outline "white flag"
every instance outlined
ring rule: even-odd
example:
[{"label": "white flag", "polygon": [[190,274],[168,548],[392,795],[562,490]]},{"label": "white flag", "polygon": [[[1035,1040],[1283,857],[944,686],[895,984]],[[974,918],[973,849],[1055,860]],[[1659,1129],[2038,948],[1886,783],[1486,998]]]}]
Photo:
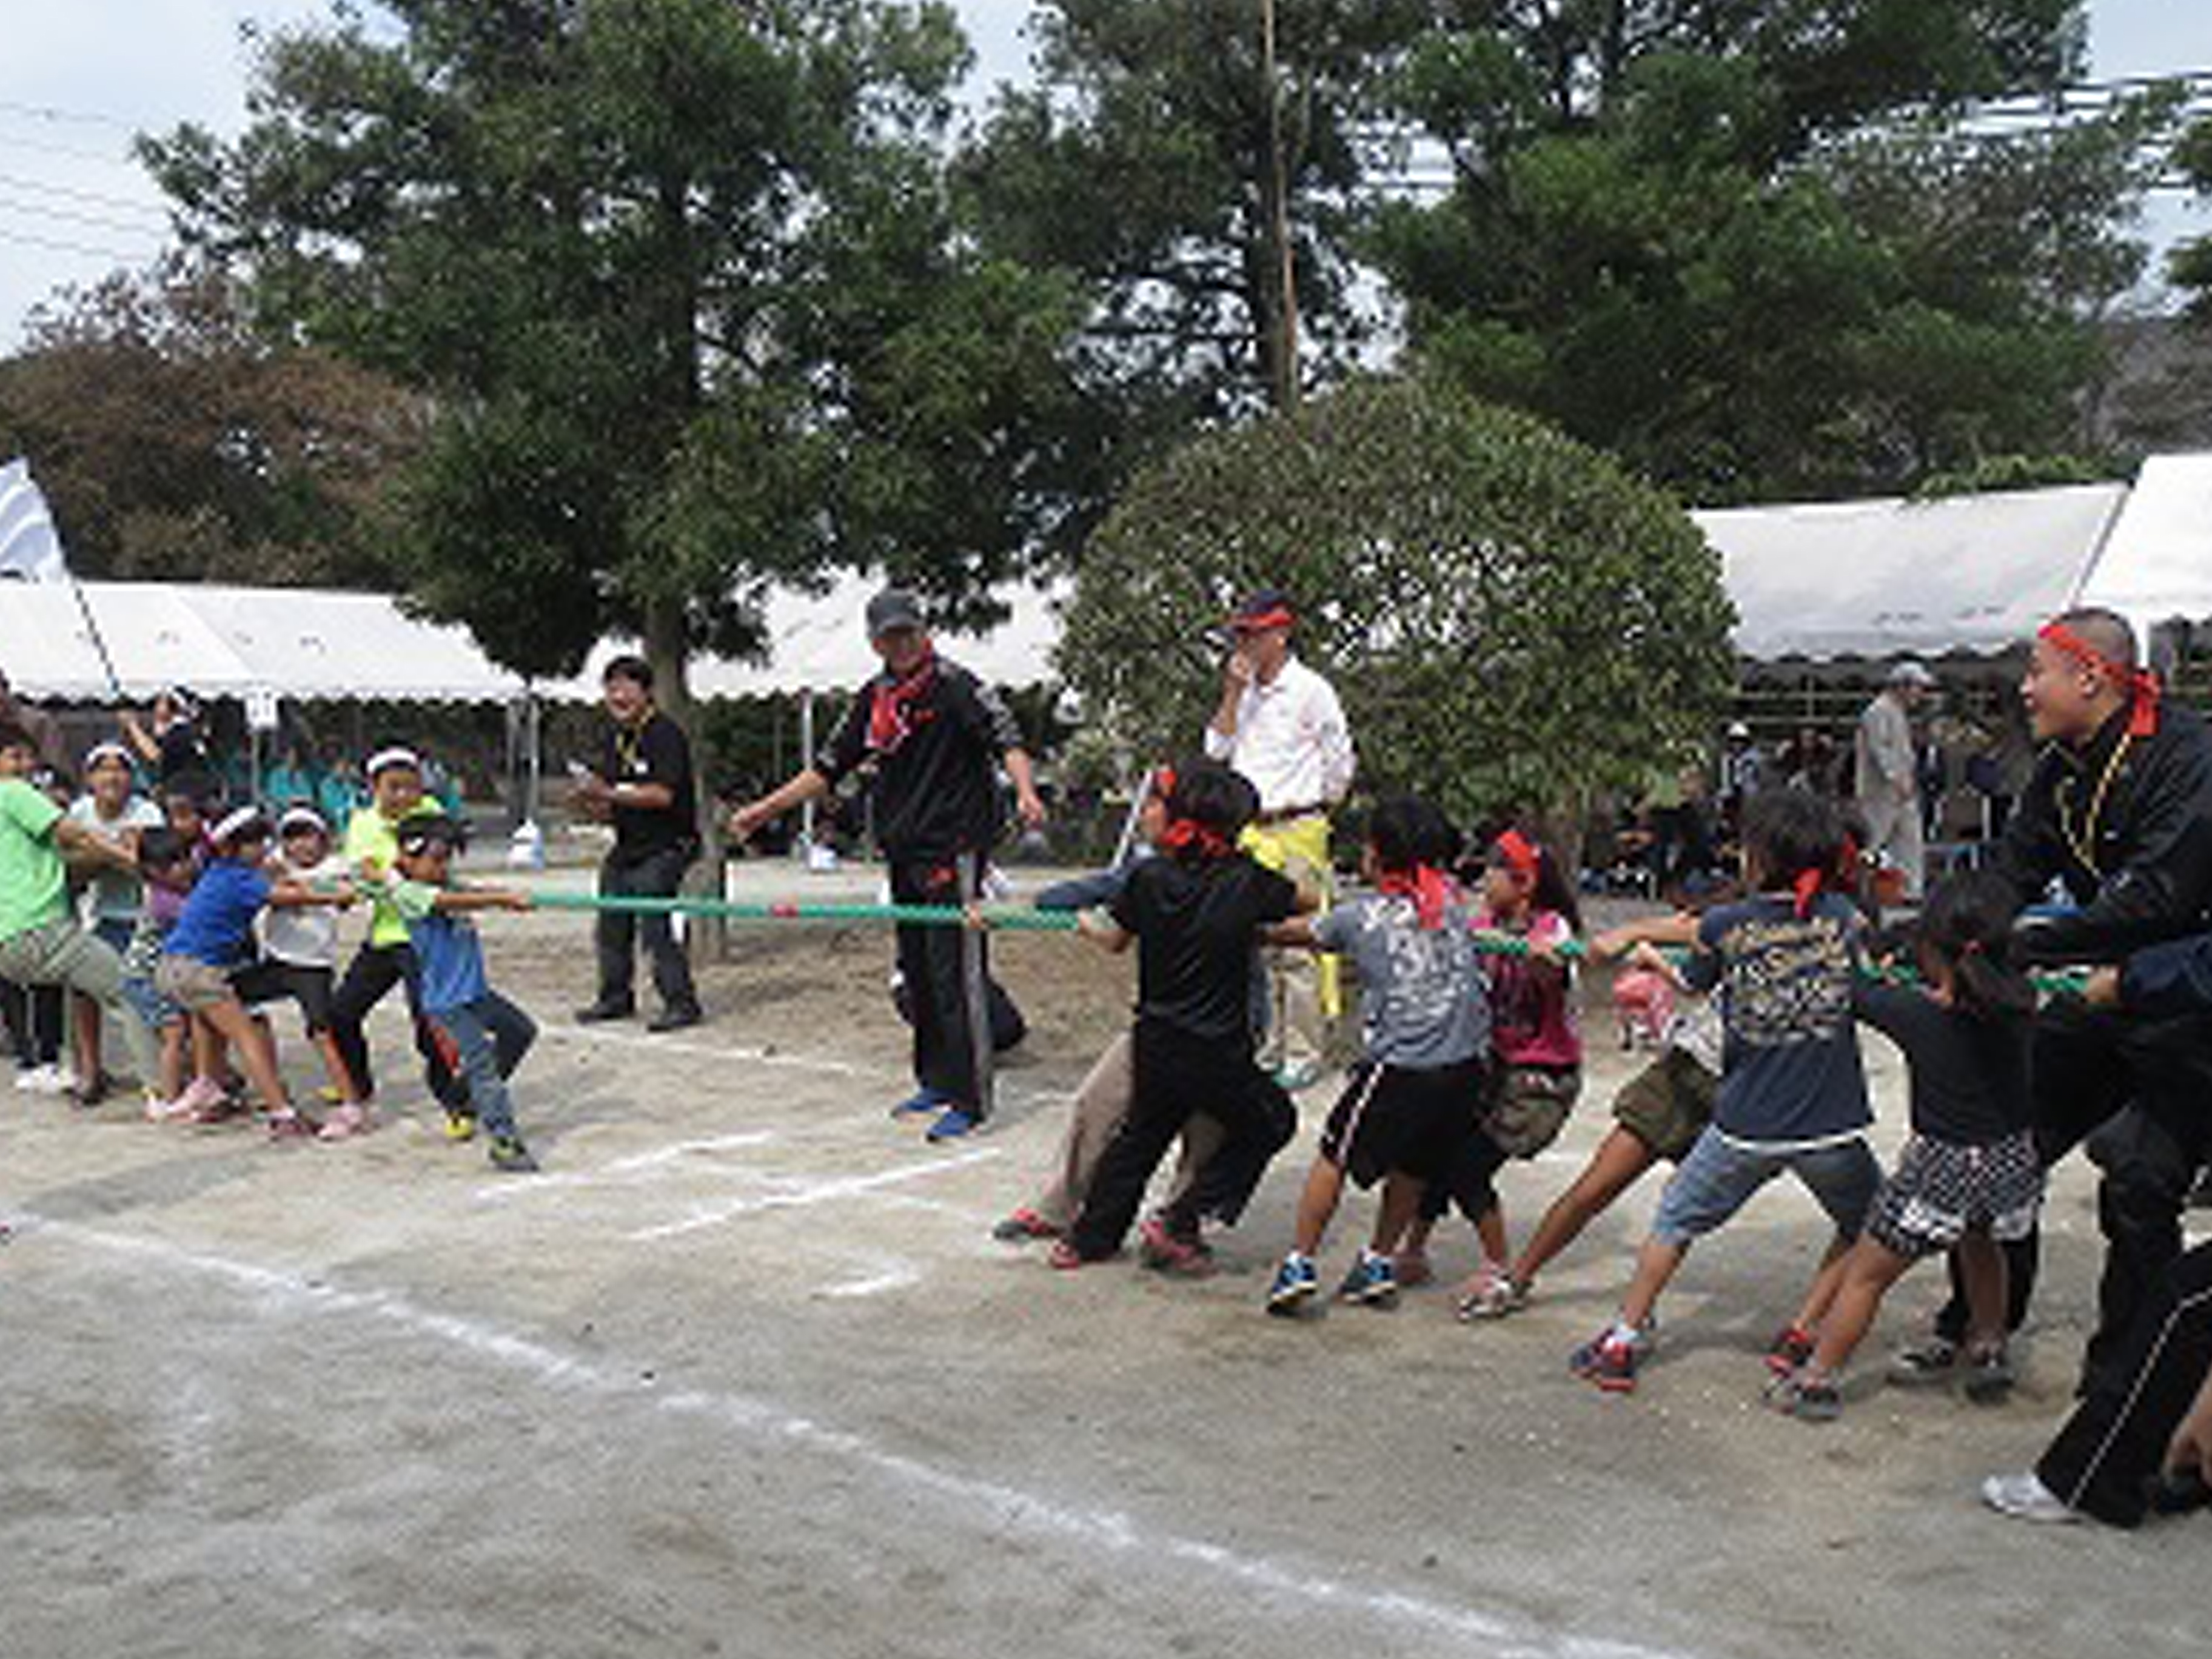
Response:
[{"label": "white flag", "polygon": [[43,495],[30,477],[27,462],[20,458],[0,467],[0,578],[17,578],[39,582],[60,581],[68,578],[64,553]]}]

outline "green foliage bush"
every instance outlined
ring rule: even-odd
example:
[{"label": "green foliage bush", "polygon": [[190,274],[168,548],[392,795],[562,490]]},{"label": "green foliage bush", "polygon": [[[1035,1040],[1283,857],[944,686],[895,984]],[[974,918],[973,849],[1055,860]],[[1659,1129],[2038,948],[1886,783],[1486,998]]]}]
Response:
[{"label": "green foliage bush", "polygon": [[1221,621],[1238,595],[1261,585],[1286,587],[1300,607],[1299,653],[1337,684],[1359,747],[1363,789],[1419,788],[1464,818],[1504,811],[1569,815],[1606,790],[1639,790],[1656,769],[1705,737],[1733,678],[1719,558],[1674,501],[1538,421],[1470,401],[1424,380],[1357,381],[1291,414],[1201,438],[1139,477],[1090,543],[1066,623],[1060,663],[1091,723],[1137,760],[1194,752],[1220,690]]}]

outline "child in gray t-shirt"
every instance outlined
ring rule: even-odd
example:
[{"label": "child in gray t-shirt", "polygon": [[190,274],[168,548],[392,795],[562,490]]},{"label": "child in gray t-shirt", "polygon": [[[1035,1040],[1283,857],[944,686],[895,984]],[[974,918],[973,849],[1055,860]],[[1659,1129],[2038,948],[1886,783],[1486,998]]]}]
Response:
[{"label": "child in gray t-shirt", "polygon": [[1320,919],[1297,919],[1268,930],[1270,942],[1310,945],[1352,957],[1361,988],[1364,1050],[1328,1121],[1299,1202],[1294,1247],[1285,1256],[1268,1295],[1269,1312],[1296,1316],[1319,1289],[1314,1259],[1348,1176],[1363,1188],[1383,1181],[1383,1194],[1370,1242],[1340,1288],[1339,1296],[1372,1306],[1389,1306],[1398,1291],[1392,1261],[1428,1182],[1440,1177],[1477,1122],[1490,1040],[1489,1013],[1470,913],[1445,871],[1457,854],[1457,834],[1436,808],[1415,798],[1383,800],[1370,818],[1362,866],[1376,891],[1344,902]]}]

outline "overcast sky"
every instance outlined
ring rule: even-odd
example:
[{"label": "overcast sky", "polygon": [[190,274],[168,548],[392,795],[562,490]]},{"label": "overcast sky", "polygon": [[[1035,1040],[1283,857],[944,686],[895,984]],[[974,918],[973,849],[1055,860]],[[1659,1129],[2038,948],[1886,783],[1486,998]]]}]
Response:
[{"label": "overcast sky", "polygon": [[[131,134],[192,119],[229,132],[243,123],[243,88],[250,54],[240,28],[329,15],[330,0],[62,0],[62,3],[11,7],[0,64],[0,351],[15,345],[29,308],[62,283],[88,283],[115,265],[143,263],[161,246],[166,222],[159,196],[126,155]],[[2092,0],[2093,72],[2100,77],[2212,68],[2212,31],[2203,24],[2202,0]],[[1022,28],[1032,9],[1028,0],[956,0],[978,51],[981,85],[1022,75],[1028,58]],[[2154,228],[2163,237],[2202,232],[2211,221],[2195,206],[2170,197],[2159,203]]]}]

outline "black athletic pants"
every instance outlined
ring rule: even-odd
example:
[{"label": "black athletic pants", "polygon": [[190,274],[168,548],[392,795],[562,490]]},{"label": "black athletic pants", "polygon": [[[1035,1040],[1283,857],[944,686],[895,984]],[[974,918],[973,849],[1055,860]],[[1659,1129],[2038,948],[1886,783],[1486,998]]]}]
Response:
[{"label": "black athletic pants", "polygon": [[2148,1482],[2159,1472],[2172,1431],[2193,1403],[2212,1365],[2212,1243],[2208,1242],[2169,1263],[2106,1373],[2100,1376],[2038,1463],[2036,1474],[2050,1490],[2069,1504],[2114,1526],[2134,1527],[2145,1517]]},{"label": "black athletic pants", "polygon": [[[649,960],[653,984],[666,1012],[696,1015],[699,1006],[689,961],[669,915],[608,910],[597,915],[594,932],[598,979],[597,1005],[610,1010],[634,1005],[634,945],[641,942]],[[598,889],[601,896],[671,898],[678,894],[685,872],[696,856],[696,848],[688,843],[635,858],[611,853],[601,866]]]},{"label": "black athletic pants", "polygon": [[[2148,1020],[2059,1002],[2038,1016],[2033,1048],[2032,1125],[2039,1158],[2047,1170],[2080,1144],[2103,1172],[2098,1194],[2099,1220],[2108,1247],[2099,1287],[2099,1321],[2084,1357],[2084,1388],[2093,1388],[2117,1363],[2130,1331],[2165,1269],[2183,1250],[2181,1217],[2191,1189],[2212,1147],[2212,1014]],[[2039,1259],[2039,1237],[2033,1236],[2005,1247],[2008,1275],[2008,1328],[2018,1328],[2030,1304]],[[1937,1316],[1936,1331],[1955,1341],[1965,1334],[1966,1311],[1953,1261],[1953,1297]]]},{"label": "black athletic pants", "polygon": [[1101,1157],[1070,1237],[1077,1251],[1087,1260],[1103,1259],[1120,1248],[1139,1209],[1149,1178],[1189,1117],[1202,1112],[1218,1120],[1225,1133],[1224,1141],[1189,1187],[1162,1212],[1171,1231],[1185,1237],[1194,1234],[1201,1216],[1233,1223],[1242,1212],[1272,1158],[1296,1133],[1296,1111],[1285,1091],[1255,1063],[1248,1043],[1196,1037],[1141,1018],[1133,1030],[1133,1092],[1129,1112]]},{"label": "black athletic pants", "polygon": [[365,1031],[366,1016],[395,984],[404,986],[417,1053],[424,1062],[426,1080],[432,1093],[447,1110],[466,1109],[468,1091],[457,1075],[452,1046],[424,1015],[420,1000],[418,968],[410,945],[363,945],[349,966],[334,994],[331,1017],[331,1033],[352,1079],[366,1098],[374,1095],[375,1087]]},{"label": "black athletic pants", "polygon": [[[989,1109],[981,1097],[977,1062],[970,1036],[963,928],[952,925],[900,923],[895,929],[896,960],[911,1009],[913,1073],[920,1086],[937,1091],[981,1118]],[[980,856],[965,852],[954,860],[890,861],[889,868],[893,902],[904,905],[958,906],[978,888]],[[988,950],[973,957],[988,985]]]}]

